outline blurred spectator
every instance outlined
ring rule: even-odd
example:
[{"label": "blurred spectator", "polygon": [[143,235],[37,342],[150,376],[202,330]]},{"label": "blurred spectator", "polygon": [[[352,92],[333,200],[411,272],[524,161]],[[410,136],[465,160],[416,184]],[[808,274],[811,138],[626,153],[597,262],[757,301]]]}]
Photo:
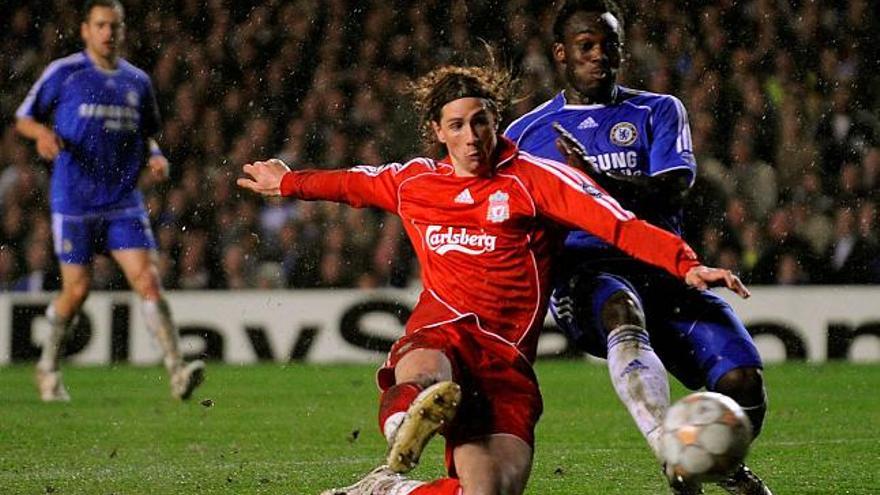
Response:
[{"label": "blurred spectator", "polygon": [[18,254],[14,248],[5,244],[0,244],[0,290],[8,290],[12,288],[18,276]]},{"label": "blurred spectator", "polygon": [[824,253],[829,245],[832,241],[833,231],[833,226],[831,221],[824,215],[820,214],[812,208],[810,204],[806,202],[795,202],[791,204],[792,211],[793,227],[796,234],[808,242],[810,246],[812,253],[817,254]]},{"label": "blurred spectator", "polygon": [[189,290],[210,288],[212,283],[211,274],[207,265],[208,252],[207,248],[208,236],[204,231],[188,231],[182,237],[178,276],[178,282],[175,288],[185,289]]},{"label": "blurred spectator", "polygon": [[775,266],[773,270],[773,277],[771,283],[778,285],[802,285],[811,283],[811,277],[805,272],[804,268],[794,252],[783,252],[773,259]]},{"label": "blurred spectator", "polygon": [[284,280],[282,274],[282,267],[280,263],[274,262],[265,262],[259,266],[256,275],[256,280],[255,287],[259,289],[270,290],[284,288]]},{"label": "blurred spectator", "polygon": [[754,267],[750,281],[757,284],[789,284],[814,283],[819,282],[815,258],[808,243],[793,230],[792,214],[788,208],[779,208],[771,213],[767,228],[767,245]]},{"label": "blurred spectator", "polygon": [[28,241],[25,254],[25,260],[26,272],[11,285],[10,290],[24,292],[54,291],[60,289],[60,274],[57,267],[57,262],[52,255],[51,244],[48,239],[38,240],[35,235]]},{"label": "blurred spectator", "polygon": [[233,244],[227,247],[223,253],[222,261],[223,282],[222,287],[226,289],[244,289],[256,286],[256,268],[241,246]]},{"label": "blurred spectator", "polygon": [[[829,252],[826,257],[830,262],[826,279],[827,283],[840,284],[860,284],[878,282],[873,277],[872,269],[877,260],[880,253],[870,239],[861,235],[857,225],[856,213],[851,208],[841,207],[835,211],[834,236]],[[864,232],[870,235],[873,233]]]},{"label": "blurred spectator", "polygon": [[[852,105],[850,89],[846,86],[838,86],[831,92],[829,108],[824,112],[818,124],[816,135],[820,150],[822,169],[825,179],[832,181],[838,174],[844,163],[858,161],[868,146],[873,145],[876,134],[876,115],[871,118]],[[836,57],[832,52],[828,57]],[[826,50],[823,54],[830,53]]]},{"label": "blurred spectator", "polygon": [[743,199],[749,214],[756,218],[766,218],[769,212],[777,205],[778,191],[775,171],[771,166],[756,157],[753,153],[753,144],[749,135],[751,124],[741,120],[730,145],[730,157],[731,163],[730,180],[734,186],[734,194]]},{"label": "blurred spectator", "polygon": [[761,258],[763,254],[762,238],[759,227],[753,222],[749,222],[744,225],[741,233],[741,239],[742,243],[741,248],[740,264],[741,272],[745,279],[758,283],[752,276],[753,271]]},{"label": "blurred spectator", "polygon": [[862,169],[864,174],[863,185],[864,190],[875,200],[880,200],[880,147],[873,147],[865,153],[862,163]]},{"label": "blurred spectator", "polygon": [[[780,182],[783,186],[781,193],[786,196],[791,196],[790,188],[797,183],[799,177],[806,173],[814,174],[821,164],[812,136],[808,136],[808,123],[800,107],[796,95],[786,95],[781,104],[779,123],[779,143],[775,150],[774,158]],[[818,175],[816,175],[817,184],[821,186]]]}]

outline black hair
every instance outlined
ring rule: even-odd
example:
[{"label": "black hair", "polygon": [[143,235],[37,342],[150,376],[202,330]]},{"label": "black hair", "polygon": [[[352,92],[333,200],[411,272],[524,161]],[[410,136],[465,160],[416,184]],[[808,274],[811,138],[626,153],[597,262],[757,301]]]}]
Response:
[{"label": "black hair", "polygon": [[589,12],[610,13],[616,18],[619,24],[621,41],[623,38],[623,31],[624,21],[620,7],[612,0],[566,0],[558,12],[553,25],[553,31],[554,41],[560,43],[564,42],[565,29],[568,22],[571,17],[578,12]]},{"label": "black hair", "polygon": [[124,10],[123,6],[119,0],[87,0],[84,6],[82,18],[83,22],[87,22],[92,10],[97,7],[105,7],[113,9],[118,9],[124,18]]}]

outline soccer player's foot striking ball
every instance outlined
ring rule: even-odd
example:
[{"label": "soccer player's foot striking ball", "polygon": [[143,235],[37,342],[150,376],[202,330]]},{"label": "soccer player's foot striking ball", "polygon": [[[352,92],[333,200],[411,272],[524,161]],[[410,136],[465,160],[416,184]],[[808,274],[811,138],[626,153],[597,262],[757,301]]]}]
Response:
[{"label": "soccer player's foot striking ball", "polygon": [[730,476],[728,479],[719,482],[718,485],[732,495],[773,495],[762,479],[747,467],[741,464]]},{"label": "soccer player's foot striking ball", "polygon": [[46,371],[38,368],[36,371],[36,381],[40,394],[41,400],[45,402],[66,402],[70,401],[70,397],[62,381],[62,375],[60,371]]},{"label": "soccer player's foot striking ball", "polygon": [[413,401],[407,411],[406,415],[389,443],[389,450],[387,458],[387,465],[393,472],[405,473],[413,469],[418,463],[421,453],[428,442],[442,427],[453,419],[457,411],[461,398],[461,388],[450,380],[434,384],[422,391]]},{"label": "soccer player's foot striking ball", "polygon": [[699,495],[704,493],[701,484],[696,482],[686,480],[680,476],[669,474],[665,462],[661,467],[662,472],[667,479],[671,492],[675,495]]},{"label": "soccer player's foot striking ball", "polygon": [[670,486],[671,492],[675,495],[696,495],[705,494],[700,484],[688,483],[681,479],[675,479],[670,481]]},{"label": "soccer player's foot striking ball", "polygon": [[358,482],[347,487],[328,490],[321,493],[321,495],[383,495],[390,494],[392,489],[406,488],[408,484],[414,487],[422,484],[421,482],[409,481],[401,475],[391,470],[386,464],[375,469]]},{"label": "soccer player's foot striking ball", "polygon": [[180,367],[172,373],[170,379],[172,396],[177,399],[184,400],[189,399],[195,389],[204,381],[205,363],[200,360],[195,360]]}]

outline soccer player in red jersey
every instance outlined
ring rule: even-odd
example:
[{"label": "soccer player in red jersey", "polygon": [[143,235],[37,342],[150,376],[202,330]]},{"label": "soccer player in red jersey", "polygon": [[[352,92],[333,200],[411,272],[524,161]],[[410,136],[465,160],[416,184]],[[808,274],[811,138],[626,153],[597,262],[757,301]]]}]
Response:
[{"label": "soccer player in red jersey", "polygon": [[[747,298],[748,291],[731,271],[702,266],[691,248],[681,239],[636,218],[598,187],[586,174],[566,165],[521,153],[513,143],[498,134],[499,116],[510,98],[511,76],[495,68],[444,66],[433,71],[412,85],[417,107],[424,119],[426,136],[446,151],[444,159],[416,158],[407,162],[330,171],[308,170],[292,172],[282,161],[274,159],[245,165],[237,185],[263,195],[343,202],[356,207],[374,206],[400,215],[420,261],[423,290],[401,339],[395,343],[377,378],[382,391],[379,414],[380,426],[390,444],[387,462],[350,487],[324,492],[349,495],[522,494],[531,469],[535,426],[542,411],[542,400],[532,365],[549,298],[551,256],[559,250],[565,230],[573,228],[588,230],[635,257],[658,267],[699,289],[723,285]],[[446,438],[448,478],[427,482],[412,480],[402,475],[414,467],[427,441],[440,430]]]}]

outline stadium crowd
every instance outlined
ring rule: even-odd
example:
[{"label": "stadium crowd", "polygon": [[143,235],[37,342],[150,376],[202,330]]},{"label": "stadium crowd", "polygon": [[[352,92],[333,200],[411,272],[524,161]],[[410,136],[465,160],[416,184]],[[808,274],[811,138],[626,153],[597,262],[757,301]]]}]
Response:
[{"label": "stadium crowd", "polygon": [[[381,157],[407,158],[420,153],[416,119],[405,95],[406,82],[442,62],[460,61],[475,36],[490,42],[519,73],[523,97],[506,123],[552,96],[559,86],[550,51],[549,25],[556,6],[536,0],[426,1],[268,0],[257,4],[219,0],[126,0],[127,57],[151,74],[165,121],[160,143],[173,168],[171,184],[144,184],[145,197],[160,248],[162,281],[168,289],[212,289],[400,286],[412,282],[414,260],[397,217],[326,203],[264,201],[234,189],[241,164],[274,155],[297,168],[332,168],[381,162]],[[687,106],[700,173],[686,208],[687,239],[710,265],[732,268],[751,284],[880,283],[880,48],[872,38],[880,24],[868,0],[837,2],[752,0],[711,2],[658,0],[650,2],[622,2],[630,23],[626,27],[624,85],[678,95]],[[48,61],[80,49],[78,3],[58,0],[39,5],[12,0],[0,22],[0,59],[2,132],[0,150],[0,288],[7,290],[50,290],[58,287],[47,202],[48,167],[13,129],[15,110]],[[123,278],[111,262],[99,257],[95,263],[94,290],[124,288]]]}]

